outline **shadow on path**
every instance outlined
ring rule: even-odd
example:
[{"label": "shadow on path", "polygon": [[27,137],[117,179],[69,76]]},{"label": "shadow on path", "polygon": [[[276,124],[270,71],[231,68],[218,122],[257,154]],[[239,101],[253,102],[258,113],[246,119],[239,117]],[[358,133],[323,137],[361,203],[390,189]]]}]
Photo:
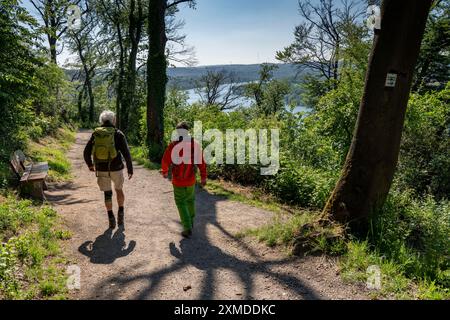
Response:
[{"label": "shadow on path", "polygon": [[[114,283],[122,287],[143,282],[145,286],[134,296],[130,299],[150,299],[165,279],[189,266],[202,271],[203,275],[202,282],[195,285],[200,286],[200,293],[197,299],[204,300],[215,299],[215,293],[217,284],[216,273],[220,270],[226,269],[237,275],[244,291],[242,298],[247,299],[253,299],[254,293],[254,279],[256,275],[261,275],[271,279],[272,283],[276,282],[303,299],[320,299],[320,295],[298,278],[285,273],[272,271],[272,267],[281,266],[292,262],[293,258],[286,258],[271,261],[265,260],[238,238],[234,236],[217,221],[217,204],[221,201],[229,201],[225,198],[212,195],[204,191],[198,191],[197,196],[197,214],[193,238],[180,240],[178,248],[174,242],[168,243],[168,252],[177,259],[169,266],[150,273],[143,273],[131,276],[124,274],[116,275],[103,280],[96,288],[96,294],[105,299],[118,299],[117,293],[111,291],[106,294],[101,289],[109,283]],[[234,243],[223,250],[212,244],[206,233],[206,228],[213,226],[221,232],[213,237],[222,239],[226,243]],[[248,259],[244,260],[224,251],[228,248],[245,252]],[[245,215],[245,212],[236,212],[235,214]],[[135,264],[131,269],[137,269],[139,265]]]},{"label": "shadow on path", "polygon": [[80,253],[90,258],[90,262],[94,264],[111,264],[115,262],[115,260],[129,255],[134,249],[136,245],[136,241],[130,241],[126,247],[124,229],[119,227],[114,234],[112,229],[106,230],[103,234],[97,237],[94,242],[88,241],[82,244],[78,249]]}]

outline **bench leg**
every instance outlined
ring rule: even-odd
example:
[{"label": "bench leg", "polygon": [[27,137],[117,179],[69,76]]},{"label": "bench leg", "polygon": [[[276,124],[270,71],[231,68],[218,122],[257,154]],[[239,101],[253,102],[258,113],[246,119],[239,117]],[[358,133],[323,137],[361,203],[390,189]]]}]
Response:
[{"label": "bench leg", "polygon": [[45,196],[43,191],[44,189],[44,183],[41,179],[41,181],[37,181],[29,182],[25,184],[21,187],[21,193],[28,195],[35,199],[43,201],[45,200]]},{"label": "bench leg", "polygon": [[44,194],[44,185],[43,181],[37,181],[32,183],[33,186],[31,196],[36,199],[41,200],[43,201],[45,197]]}]

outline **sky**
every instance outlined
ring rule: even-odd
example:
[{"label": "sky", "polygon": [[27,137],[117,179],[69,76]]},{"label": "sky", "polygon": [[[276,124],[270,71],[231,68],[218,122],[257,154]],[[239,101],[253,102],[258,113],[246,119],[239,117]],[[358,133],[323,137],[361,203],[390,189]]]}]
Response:
[{"label": "sky", "polygon": [[[179,6],[178,18],[184,20],[186,24],[181,32],[187,35],[186,44],[194,47],[199,66],[208,65],[233,64],[251,64],[267,62],[277,62],[275,58],[276,52],[291,44],[294,39],[293,32],[295,27],[300,21],[297,0],[197,0],[196,9],[191,9],[185,3]],[[67,52],[63,52],[58,58],[58,62],[62,65],[69,56]],[[23,0],[23,5],[35,15],[36,11],[31,5],[28,0]]]},{"label": "sky", "polygon": [[183,32],[187,35],[186,41],[188,45],[194,46],[198,65],[237,64],[248,64],[268,62],[276,62],[275,56],[277,51],[282,49],[292,43],[294,39],[293,32],[295,26],[301,21],[298,12],[298,0],[197,0],[197,9],[192,9],[185,5],[181,5],[178,17],[186,22]]}]

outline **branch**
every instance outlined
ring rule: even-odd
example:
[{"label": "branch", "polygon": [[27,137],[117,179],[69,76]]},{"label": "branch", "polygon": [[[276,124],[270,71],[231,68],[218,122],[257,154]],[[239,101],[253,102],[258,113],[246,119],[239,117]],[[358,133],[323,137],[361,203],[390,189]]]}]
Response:
[{"label": "branch", "polygon": [[171,3],[172,4],[167,4],[166,7],[166,9],[170,9],[169,8],[177,6],[177,5],[183,3],[190,2],[193,0],[178,0]]}]

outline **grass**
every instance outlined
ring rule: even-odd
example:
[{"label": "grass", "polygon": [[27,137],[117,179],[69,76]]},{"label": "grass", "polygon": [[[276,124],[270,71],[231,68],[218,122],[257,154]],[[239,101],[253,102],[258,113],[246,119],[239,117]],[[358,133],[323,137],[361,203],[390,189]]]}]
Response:
[{"label": "grass", "polygon": [[[36,205],[30,200],[21,200],[14,194],[6,189],[8,185],[6,180],[0,187],[3,193],[0,199],[0,299],[67,299],[67,294],[65,269],[67,262],[62,252],[61,247],[63,241],[70,239],[72,233],[61,228],[59,218],[54,210],[48,206]],[[75,134],[72,130],[65,128],[60,128],[52,135],[36,141],[29,141],[24,153],[36,162],[49,162],[49,180],[58,182],[71,180],[71,166],[66,154],[75,140]],[[0,172],[4,172],[6,177],[9,173],[9,168],[0,167]]]},{"label": "grass", "polygon": [[344,281],[358,283],[366,283],[369,275],[367,271],[369,266],[377,266],[381,273],[381,290],[370,290],[370,297],[374,299],[450,299],[449,281],[450,277],[449,263],[450,249],[449,237],[450,231],[450,204],[446,202],[437,203],[432,198],[416,199],[410,194],[392,192],[382,212],[372,220],[372,231],[366,240],[356,239],[344,232],[343,226],[336,224],[320,224],[320,211],[310,211],[295,207],[290,207],[282,204],[272,197],[265,195],[257,189],[244,187],[222,181],[210,181],[205,189],[212,194],[223,196],[230,200],[242,202],[277,213],[271,222],[259,228],[242,231],[238,236],[253,236],[270,247],[278,246],[287,249],[288,254],[298,254],[323,253],[331,255],[338,255],[341,276]]},{"label": "grass", "polygon": [[67,262],[62,254],[61,242],[70,238],[70,232],[60,229],[60,222],[56,212],[48,206],[34,206],[30,200],[20,200],[15,196],[10,194],[0,200],[0,237],[2,243],[0,247],[0,298],[5,299],[65,299],[67,294],[65,268]]},{"label": "grass", "polygon": [[59,128],[54,135],[43,138],[38,141],[33,141],[29,143],[28,152],[33,161],[42,162],[48,162],[49,166],[49,181],[58,182],[68,181],[72,179],[70,162],[66,156],[71,146],[75,141],[75,132],[69,129],[63,128]]},{"label": "grass", "polygon": [[130,152],[133,160],[137,162],[139,165],[143,165],[146,168],[152,170],[158,170],[160,169],[160,165],[156,163],[150,161],[148,155],[148,150],[144,147],[140,146],[140,147],[131,146],[133,147],[130,147]]},{"label": "grass", "polygon": [[214,195],[225,197],[230,200],[245,203],[259,208],[278,213],[298,213],[302,211],[297,208],[287,206],[279,202],[277,202],[275,198],[264,193],[260,189],[249,187],[245,187],[221,180],[208,180],[205,190]]}]

